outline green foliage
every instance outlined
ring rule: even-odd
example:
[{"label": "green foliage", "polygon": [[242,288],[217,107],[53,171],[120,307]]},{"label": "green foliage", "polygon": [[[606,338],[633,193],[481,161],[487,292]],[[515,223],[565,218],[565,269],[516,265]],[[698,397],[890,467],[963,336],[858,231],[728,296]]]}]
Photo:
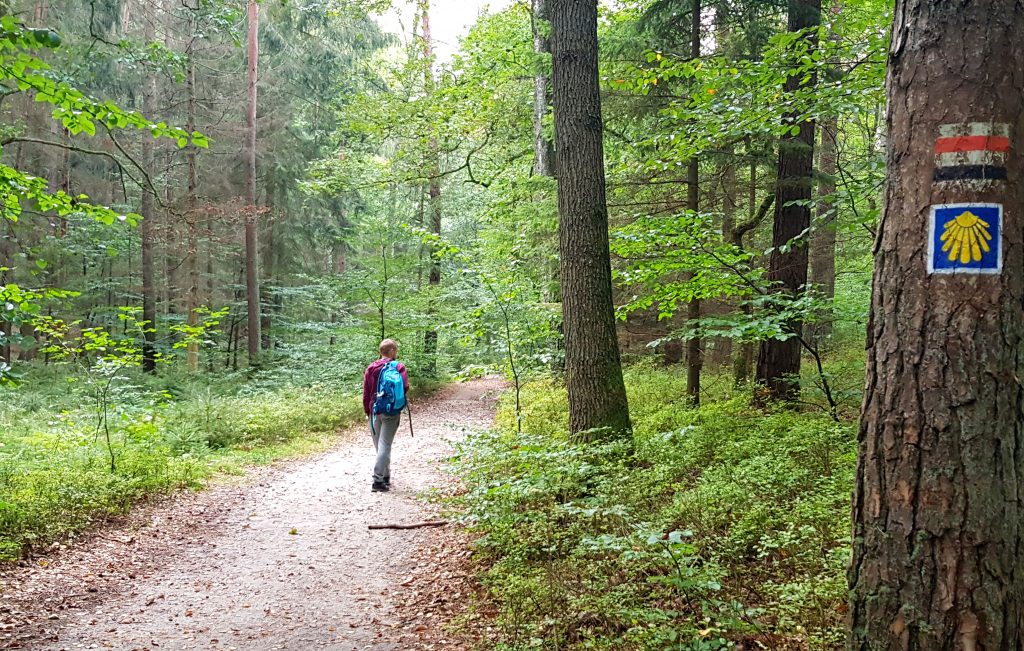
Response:
[{"label": "green foliage", "polygon": [[[267,462],[322,446],[336,430],[363,419],[356,382],[326,383],[321,373],[265,375],[256,382],[246,383],[244,376],[228,375],[200,380],[170,372],[154,378],[132,371],[113,374],[107,393],[110,442],[100,434],[94,405],[95,387],[88,371],[69,375],[64,368],[34,370],[19,391],[4,391],[0,405],[0,560],[9,560],[75,532],[110,515],[124,512],[143,497],[201,486],[223,472],[238,472],[244,464]],[[116,467],[110,468],[111,450],[117,459]]]},{"label": "green foliage", "polygon": [[[9,15],[0,17],[0,85],[6,89],[8,94],[29,93],[35,101],[53,105],[52,117],[72,134],[97,135],[97,125],[108,131],[129,128],[148,131],[154,138],[170,138],[183,148],[189,143],[205,148],[209,143],[205,136],[151,121],[137,112],[123,110],[114,102],[94,99],[65,82],[54,79],[49,65],[31,52],[41,49],[52,49],[61,46],[61,36],[49,29],[30,29]],[[23,211],[26,203],[43,212],[51,212],[60,217],[81,213],[109,225],[119,220],[134,223],[139,217],[133,214],[121,214],[107,208],[90,204],[86,195],[73,196],[63,191],[49,192],[46,179],[30,176],[7,165],[0,165],[0,199],[3,217],[15,222]]]},{"label": "green foliage", "polygon": [[458,501],[470,525],[481,534],[476,544],[487,569],[484,580],[498,609],[504,649],[731,649],[740,644],[776,649],[837,649],[843,640],[844,573],[849,550],[848,511],[856,456],[855,431],[851,423],[837,424],[823,416],[782,411],[768,414],[749,408],[749,394],[688,409],[684,376],[642,364],[626,373],[635,430],[635,444],[573,445],[566,438],[565,394],[542,380],[524,387],[523,435],[512,434],[510,406],[506,404],[496,430],[472,438],[455,457],[455,467],[470,488]]},{"label": "green foliage", "polygon": [[764,290],[763,270],[751,267],[752,255],[724,242],[720,232],[714,226],[712,216],[687,211],[679,214],[660,217],[642,216],[613,231],[611,250],[622,262],[615,272],[615,279],[622,286],[636,292],[629,301],[618,308],[621,317],[656,306],[659,319],[671,318],[681,306],[695,299],[748,297]]}]

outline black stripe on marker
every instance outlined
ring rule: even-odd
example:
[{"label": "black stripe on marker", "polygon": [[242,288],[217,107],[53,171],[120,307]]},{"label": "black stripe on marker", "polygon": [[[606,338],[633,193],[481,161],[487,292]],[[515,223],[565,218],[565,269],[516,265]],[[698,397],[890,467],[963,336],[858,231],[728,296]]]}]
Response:
[{"label": "black stripe on marker", "polygon": [[990,180],[1003,181],[1007,180],[1007,168],[988,165],[965,165],[963,166],[942,167],[936,169],[934,173],[934,181],[979,180]]}]

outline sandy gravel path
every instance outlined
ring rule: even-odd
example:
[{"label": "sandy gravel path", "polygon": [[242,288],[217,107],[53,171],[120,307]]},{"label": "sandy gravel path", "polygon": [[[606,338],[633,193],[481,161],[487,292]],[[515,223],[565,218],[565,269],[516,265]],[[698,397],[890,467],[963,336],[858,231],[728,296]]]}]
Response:
[{"label": "sandy gravel path", "polygon": [[386,650],[411,648],[426,626],[397,613],[405,586],[424,584],[419,555],[432,538],[430,530],[368,531],[368,524],[419,522],[436,515],[415,496],[449,482],[437,467],[467,430],[486,427],[493,421],[495,400],[502,387],[500,380],[485,379],[446,388],[414,410],[415,438],[410,438],[405,420],[395,445],[392,492],[383,494],[369,492],[374,451],[363,426],[345,432],[333,450],[316,457],[255,471],[241,483],[177,497],[167,503],[141,509],[119,526],[95,533],[79,543],[0,574],[0,647],[46,650],[105,648],[124,650],[195,649],[273,650],[278,649]]}]

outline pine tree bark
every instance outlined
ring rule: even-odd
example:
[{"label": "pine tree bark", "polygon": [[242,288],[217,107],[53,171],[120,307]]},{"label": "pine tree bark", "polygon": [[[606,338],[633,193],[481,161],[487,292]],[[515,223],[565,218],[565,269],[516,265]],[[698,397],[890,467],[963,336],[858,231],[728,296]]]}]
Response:
[{"label": "pine tree bark", "polygon": [[258,366],[261,340],[260,327],[260,299],[258,270],[259,252],[257,232],[258,211],[257,206],[257,88],[259,45],[258,41],[259,25],[259,8],[256,0],[248,0],[247,10],[248,22],[247,48],[248,56],[248,77],[247,140],[248,165],[247,174],[248,205],[245,221],[245,246],[246,256],[245,265],[247,300],[247,333],[249,365]]},{"label": "pine tree bark", "polygon": [[602,430],[614,436],[628,436],[631,430],[627,399],[622,374],[613,307],[600,94],[597,59],[597,0],[553,0],[551,17],[553,36],[553,76],[558,184],[560,258],[566,349],[566,371],[571,435],[577,440],[591,440]]},{"label": "pine tree bark", "polygon": [[[1017,0],[966,3],[943,0],[897,0],[888,77],[888,182],[876,250],[865,395],[860,432],[860,451],[854,503],[854,550],[849,577],[852,596],[850,650],[897,650],[1011,651],[1024,648],[1024,577],[1020,556],[1024,545],[1024,386],[1021,382],[1024,351],[1024,161],[1019,144],[1024,132],[1024,39],[1024,6]],[[928,273],[931,206],[974,203],[1003,204],[1002,271],[994,274]],[[943,183],[935,181],[937,140],[942,125],[1007,125],[1011,143],[1005,156],[1006,181]]]},{"label": "pine tree bark", "polygon": [[[766,276],[775,286],[775,290],[795,297],[804,290],[808,276],[808,250],[806,242],[793,242],[809,229],[813,176],[815,125],[811,120],[796,124],[798,113],[790,112],[784,116],[783,125],[800,128],[797,135],[787,132],[780,140],[772,251]],[[756,376],[764,391],[758,395],[761,400],[794,400],[799,396],[800,344],[796,336],[786,340],[770,339],[761,343]],[[792,33],[820,25],[821,0],[789,0],[788,30]],[[784,90],[793,93],[805,85],[803,73],[787,77]],[[790,333],[800,333],[802,325],[799,321],[791,321],[784,326]],[[812,73],[807,84],[813,85],[817,82]],[[813,33],[806,38],[817,38]]]},{"label": "pine tree bark", "polygon": [[[142,357],[142,367],[145,372],[150,373],[154,372],[156,367],[156,299],[154,251],[156,224],[156,212],[154,208],[154,197],[151,188],[143,188],[141,203],[141,254],[143,310],[142,319],[145,323]],[[156,80],[155,71],[147,69],[143,85],[143,114],[152,121],[155,110]],[[142,134],[142,167],[151,174],[155,166],[155,140],[148,134]],[[155,40],[155,19],[151,16],[144,16],[144,34],[147,45]]]}]

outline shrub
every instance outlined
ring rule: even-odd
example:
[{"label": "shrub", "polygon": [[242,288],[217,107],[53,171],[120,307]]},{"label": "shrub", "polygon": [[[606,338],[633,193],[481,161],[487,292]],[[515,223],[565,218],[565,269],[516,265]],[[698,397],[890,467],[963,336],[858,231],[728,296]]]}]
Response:
[{"label": "shrub", "polygon": [[112,385],[108,407],[109,446],[104,429],[97,426],[98,406],[93,392],[84,377],[40,367],[21,390],[4,392],[4,401],[0,406],[0,560],[11,560],[113,514],[123,513],[140,499],[185,488],[197,488],[217,472],[236,472],[245,463],[259,463],[307,449],[329,434],[362,418],[362,408],[353,386],[324,383],[319,375],[301,384],[302,376],[291,370],[277,376],[263,371],[258,390],[237,375],[210,376],[199,380],[172,370],[156,377],[128,374]]},{"label": "shrub", "polygon": [[684,375],[648,366],[629,369],[627,376],[635,427],[634,444],[574,445],[567,441],[565,393],[545,380],[524,387],[523,436],[515,437],[509,405],[502,407],[497,430],[473,437],[461,447],[454,466],[469,488],[455,501],[479,536],[477,548],[488,569],[483,580],[498,608],[505,649],[731,649],[741,642],[773,649],[834,649],[841,643],[845,586],[844,573],[849,550],[848,518],[856,449],[853,423],[835,423],[824,415],[786,411],[767,413],[750,409],[748,396],[727,397],[696,409],[687,408]]}]

